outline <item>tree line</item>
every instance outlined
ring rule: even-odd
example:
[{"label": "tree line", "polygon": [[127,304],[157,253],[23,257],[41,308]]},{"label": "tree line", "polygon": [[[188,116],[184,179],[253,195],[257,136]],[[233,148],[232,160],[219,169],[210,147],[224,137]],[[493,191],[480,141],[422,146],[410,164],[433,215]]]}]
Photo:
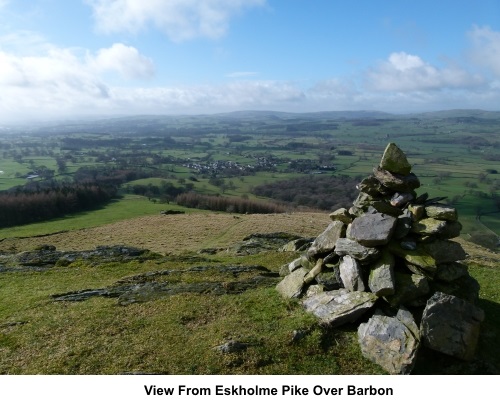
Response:
[{"label": "tree line", "polygon": [[254,194],[275,200],[292,204],[295,206],[300,206],[322,210],[334,210],[338,208],[351,206],[358,193],[356,186],[359,180],[344,176],[315,175],[311,175],[255,186],[252,190]]},{"label": "tree line", "polygon": [[47,220],[82,211],[94,209],[108,202],[117,195],[119,186],[124,182],[133,180],[147,174],[139,171],[125,170],[114,170],[107,168],[100,168],[84,167],[76,171],[73,181],[60,182],[54,179],[29,182],[25,185],[15,187],[0,193],[0,227],[6,227],[20,225]]},{"label": "tree line", "polygon": [[62,184],[58,186],[32,192],[27,190],[18,190],[14,192],[5,192],[0,195],[0,226],[5,227],[19,225],[46,220],[73,213],[94,208],[99,205],[106,203],[112,198],[116,196],[117,191],[117,187],[96,183],[84,183],[80,184]]},{"label": "tree line", "polygon": [[176,204],[190,208],[194,208],[206,210],[245,214],[255,214],[282,213],[288,211],[290,207],[285,204],[265,201],[257,201],[246,198],[234,197],[228,197],[208,195],[204,195],[193,192],[179,194],[176,199]]}]

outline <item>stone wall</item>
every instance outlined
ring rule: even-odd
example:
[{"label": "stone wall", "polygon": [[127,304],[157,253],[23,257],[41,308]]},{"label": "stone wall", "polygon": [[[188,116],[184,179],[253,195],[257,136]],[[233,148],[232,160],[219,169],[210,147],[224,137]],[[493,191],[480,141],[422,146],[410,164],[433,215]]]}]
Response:
[{"label": "stone wall", "polygon": [[391,374],[407,374],[412,371],[420,345],[465,360],[473,359],[484,314],[476,305],[480,285],[469,275],[467,266],[462,262],[467,256],[459,243],[450,240],[460,235],[461,227],[456,209],[441,202],[444,198],[431,198],[426,194],[418,195],[415,190],[420,187],[420,181],[414,173],[404,153],[392,142],[386,148],[379,164],[370,176],[362,180],[357,186],[359,193],[352,207],[339,209],[330,215],[332,222],[312,243],[305,253],[281,269],[280,274],[285,278],[275,287],[283,297],[300,299],[306,311],[313,313],[321,324],[333,327],[347,323],[365,321],[358,326],[358,339],[363,355],[378,364]]}]

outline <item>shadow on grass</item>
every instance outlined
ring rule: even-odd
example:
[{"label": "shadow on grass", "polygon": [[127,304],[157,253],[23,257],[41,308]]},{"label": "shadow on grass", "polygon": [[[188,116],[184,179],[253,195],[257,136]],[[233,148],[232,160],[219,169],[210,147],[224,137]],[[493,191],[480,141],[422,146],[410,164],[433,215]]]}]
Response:
[{"label": "shadow on grass", "polygon": [[483,375],[500,374],[500,349],[498,342],[500,335],[500,304],[489,300],[480,299],[478,305],[485,313],[485,319],[481,326],[480,336],[474,359],[469,362],[464,361],[421,347],[415,367],[412,374],[437,375]]}]

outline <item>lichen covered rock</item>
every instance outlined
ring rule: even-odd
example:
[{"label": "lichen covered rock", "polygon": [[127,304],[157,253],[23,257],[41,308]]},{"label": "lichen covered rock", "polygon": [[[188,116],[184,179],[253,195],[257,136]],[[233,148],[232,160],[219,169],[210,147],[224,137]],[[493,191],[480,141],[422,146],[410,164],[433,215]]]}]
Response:
[{"label": "lichen covered rock", "polygon": [[404,309],[400,309],[395,317],[379,315],[375,315],[369,319],[368,323],[362,323],[358,329],[358,339],[362,352],[364,356],[380,366],[390,374],[410,374],[415,364],[420,343],[420,336],[418,328],[410,312]]}]

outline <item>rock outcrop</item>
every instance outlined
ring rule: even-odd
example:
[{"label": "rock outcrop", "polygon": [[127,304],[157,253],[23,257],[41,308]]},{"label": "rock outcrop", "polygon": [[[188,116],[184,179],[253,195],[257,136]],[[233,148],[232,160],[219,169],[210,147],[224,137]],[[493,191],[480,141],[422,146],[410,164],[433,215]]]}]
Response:
[{"label": "rock outcrop", "polygon": [[[484,316],[483,311],[476,306],[480,286],[469,274],[466,265],[461,262],[467,257],[460,244],[450,240],[460,234],[461,227],[456,209],[441,202],[443,198],[429,199],[427,194],[418,196],[416,191],[420,183],[405,155],[395,144],[390,143],[386,148],[378,166],[374,168],[372,175],[362,180],[357,187],[359,194],[350,209],[342,208],[330,214],[332,222],[313,242],[306,252],[279,272],[284,278],[276,288],[283,297],[301,299],[305,310],[317,316],[321,324],[332,326],[359,321],[363,314],[375,313],[368,321],[359,325],[358,334],[363,355],[378,364],[391,374],[407,374],[412,371],[420,345],[468,361],[474,356],[480,324]],[[421,319],[419,327],[414,319]]]}]

